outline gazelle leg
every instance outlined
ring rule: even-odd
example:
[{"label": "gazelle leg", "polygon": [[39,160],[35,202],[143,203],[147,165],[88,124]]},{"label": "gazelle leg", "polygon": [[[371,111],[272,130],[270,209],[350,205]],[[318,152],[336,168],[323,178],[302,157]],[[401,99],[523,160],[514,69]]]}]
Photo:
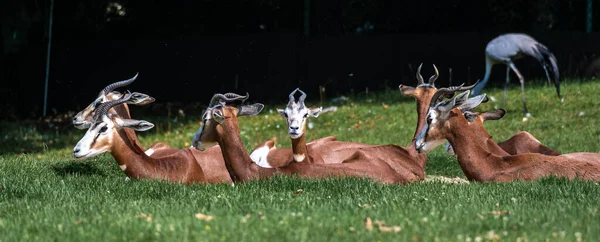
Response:
[{"label": "gazelle leg", "polygon": [[524,84],[524,78],[520,72],[518,70],[514,64],[515,63],[510,62],[508,63],[513,72],[517,75],[519,79],[521,84],[522,96],[522,100],[524,108],[525,115],[526,117],[530,117],[532,115],[527,111],[526,100],[524,90],[525,89]]},{"label": "gazelle leg", "polygon": [[504,108],[506,101],[507,95],[507,91],[510,80],[510,70],[511,70],[509,65],[507,65],[506,68],[506,81],[504,87],[504,98],[502,104],[502,108]]}]

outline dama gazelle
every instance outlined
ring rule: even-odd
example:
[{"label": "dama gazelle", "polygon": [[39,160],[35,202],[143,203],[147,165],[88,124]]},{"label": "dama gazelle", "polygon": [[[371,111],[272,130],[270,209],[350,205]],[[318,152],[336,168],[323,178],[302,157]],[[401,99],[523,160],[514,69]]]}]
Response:
[{"label": "dama gazelle", "polygon": [[[212,147],[218,143],[222,151],[225,162],[234,180],[244,181],[269,177],[275,174],[294,175],[307,178],[321,178],[341,176],[347,176],[368,177],[384,183],[407,183],[415,180],[414,174],[400,174],[386,162],[379,157],[373,157],[370,155],[379,152],[389,152],[389,150],[382,146],[360,149],[339,164],[312,164],[304,162],[291,163],[285,166],[276,168],[267,168],[261,167],[254,163],[246,151],[241,140],[237,117],[257,115],[265,106],[259,103],[250,105],[242,105],[232,106],[231,102],[237,100],[244,99],[248,96],[241,96],[234,98],[228,98],[221,94],[216,94],[211,100],[209,107],[203,115],[203,123],[194,137],[192,142],[193,146],[201,150]],[[388,154],[391,160],[397,154]]]},{"label": "dama gazelle", "polygon": [[[95,100],[84,109],[75,115],[73,122],[74,126],[79,129],[88,129],[92,123],[92,119],[98,106],[104,102],[112,100],[117,100],[123,97],[125,95],[113,90],[129,85],[137,79],[138,75],[137,73],[135,76],[129,79],[110,84],[101,90]],[[129,110],[128,104],[141,105],[145,105],[154,102],[154,98],[145,94],[134,92],[131,97],[127,102],[115,106],[108,111],[108,113],[119,116],[121,118],[130,119],[131,117]],[[146,149],[145,153],[148,155],[160,156],[162,149],[170,149],[171,147],[165,143],[159,142]],[[135,132],[132,130],[125,130],[129,133],[128,136],[132,138],[131,142],[138,142]]]},{"label": "dama gazelle", "polygon": [[[297,88],[289,96],[289,101],[286,109],[277,109],[277,112],[287,121],[288,133],[291,139],[292,149],[287,148],[279,149],[274,147],[273,141],[268,141],[258,146],[250,155],[257,164],[263,167],[281,167],[293,162],[320,163],[340,163],[346,158],[354,153],[357,148],[368,147],[373,146],[365,144],[349,142],[340,142],[333,136],[318,139],[307,144],[305,136],[308,118],[313,117],[318,117],[323,108],[308,108],[304,103],[306,95],[303,91]],[[302,93],[297,102],[294,95],[298,92]]]},{"label": "dama gazelle", "polygon": [[[520,131],[508,139],[502,142],[498,142],[498,146],[502,149],[498,151],[498,155],[511,155],[527,153],[536,153],[557,156],[562,154],[548,147],[543,144],[527,131]],[[496,120],[504,115],[505,111],[506,110],[500,109],[492,111],[481,113],[474,112],[465,110],[461,110],[469,122],[478,122],[482,126],[485,121],[492,120]],[[447,142],[446,149],[450,154],[454,154],[452,147]]]},{"label": "dama gazelle", "polygon": [[[516,180],[532,181],[539,178],[553,176],[565,178],[600,181],[600,154],[594,153],[577,153],[552,156],[535,153],[530,153],[514,155],[498,155],[497,153],[500,148],[492,139],[485,129],[482,122],[469,122],[461,110],[469,110],[477,106],[483,101],[484,95],[468,98],[470,91],[464,92],[449,100],[443,101],[438,101],[438,97],[449,94],[450,92],[439,89],[434,96],[427,117],[427,123],[418,136],[416,144],[418,152],[427,152],[439,145],[447,139],[454,148],[459,164],[468,179],[483,182],[506,182]],[[506,112],[498,111],[487,115],[496,115],[495,119],[501,118]]]},{"label": "dama gazelle", "polygon": [[109,151],[121,168],[129,177],[139,179],[160,179],[173,182],[190,183],[196,182],[217,183],[233,182],[224,163],[222,154],[217,147],[201,153],[193,148],[181,149],[166,148],[161,150],[161,157],[151,157],[146,154],[131,130],[144,131],[153,128],[153,124],[146,121],[125,118],[108,112],[111,108],[127,102],[132,98],[132,94],[127,94],[121,98],[101,103],[96,109],[87,132],[74,148],[73,154],[74,158],[89,158]]},{"label": "dama gazelle", "polygon": [[[279,167],[289,163],[292,159],[296,162],[321,163],[338,163],[350,155],[357,149],[368,147],[372,147],[373,145],[359,143],[338,141],[332,136],[320,139],[307,143],[305,138],[307,122],[308,118],[318,116],[322,108],[308,108],[304,102],[306,94],[297,88],[289,96],[289,101],[285,109],[277,109],[278,113],[286,120],[289,134],[292,141],[292,146],[293,156],[288,149],[279,149],[273,148],[273,142],[269,142],[265,143],[262,149],[257,149],[251,155],[254,161],[258,164],[264,167]],[[403,149],[405,155],[402,155],[398,161],[404,166],[412,166],[416,163],[423,171],[426,161],[426,155],[417,153],[414,148],[414,138],[423,125],[429,102],[431,97],[436,91],[434,84],[439,75],[437,69],[434,64],[435,73],[426,84],[420,74],[422,66],[422,63],[417,70],[416,77],[418,81],[417,88],[404,85],[399,86],[400,90],[403,95],[411,96],[415,97],[417,104],[418,121],[416,131],[410,146]],[[295,96],[296,92],[300,92],[301,95],[296,102]],[[261,157],[258,151],[264,152]],[[391,164],[396,167],[399,164]],[[402,149],[399,147],[393,149]]]}]

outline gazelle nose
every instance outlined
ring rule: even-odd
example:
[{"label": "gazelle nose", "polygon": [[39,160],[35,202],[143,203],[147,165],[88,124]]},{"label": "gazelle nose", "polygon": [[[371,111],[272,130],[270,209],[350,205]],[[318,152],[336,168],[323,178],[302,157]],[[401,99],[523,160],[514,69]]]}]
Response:
[{"label": "gazelle nose", "polygon": [[290,126],[291,131],[292,130],[296,130],[295,131],[299,129],[299,127],[297,126]]},{"label": "gazelle nose", "polygon": [[73,153],[79,153],[80,149],[78,148],[74,150]]}]

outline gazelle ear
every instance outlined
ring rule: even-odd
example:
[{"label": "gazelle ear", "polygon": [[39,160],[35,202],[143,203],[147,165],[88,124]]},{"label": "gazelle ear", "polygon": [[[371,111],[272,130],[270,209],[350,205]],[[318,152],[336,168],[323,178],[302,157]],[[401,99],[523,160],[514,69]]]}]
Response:
[{"label": "gazelle ear", "polygon": [[150,129],[154,127],[154,124],[144,120],[125,119],[117,118],[119,117],[114,117],[114,119],[118,127],[125,128],[130,128],[137,131],[145,131]]},{"label": "gazelle ear", "polygon": [[284,118],[286,118],[285,114],[285,110],[284,109],[280,109],[278,108],[276,109],[279,114]]},{"label": "gazelle ear", "polygon": [[260,103],[256,103],[254,104],[248,105],[244,105],[240,107],[237,116],[252,116],[256,115],[261,112],[264,107],[264,105]]},{"label": "gazelle ear", "polygon": [[402,83],[399,87],[401,94],[405,96],[411,96],[415,95],[415,87],[408,86],[406,85],[402,85]]},{"label": "gazelle ear", "polygon": [[479,114],[475,112],[468,111],[464,111],[463,113],[464,117],[469,121],[467,122],[471,122],[475,121]]},{"label": "gazelle ear", "polygon": [[133,92],[129,101],[127,101],[128,104],[143,105],[145,105],[154,102],[155,100],[154,98],[146,94],[135,92]]},{"label": "gazelle ear", "polygon": [[437,109],[443,112],[448,112],[454,108],[458,107],[464,103],[468,100],[468,96],[470,92],[469,90],[466,91],[457,95],[453,98],[449,100],[442,102],[437,105]]},{"label": "gazelle ear", "polygon": [[436,105],[436,108],[441,111],[444,112],[448,112],[454,108],[456,99],[451,99],[442,102]]},{"label": "gazelle ear", "polygon": [[483,95],[480,95],[470,98],[467,100],[462,104],[458,107],[462,110],[470,110],[474,108],[480,104],[486,99],[486,95],[485,94],[481,94]]},{"label": "gazelle ear", "polygon": [[470,90],[468,90],[466,91],[461,93],[457,95],[453,98],[455,101],[454,108],[457,107],[459,107],[467,102],[469,99],[468,97],[470,93]]},{"label": "gazelle ear", "polygon": [[322,107],[318,107],[320,108],[310,108],[308,114],[313,117],[315,117],[315,118],[319,116],[320,112],[322,111]]},{"label": "gazelle ear", "polygon": [[506,113],[507,112],[503,109],[496,109],[498,110],[491,111],[481,114],[483,118],[484,121],[491,120],[498,120],[502,118]]}]

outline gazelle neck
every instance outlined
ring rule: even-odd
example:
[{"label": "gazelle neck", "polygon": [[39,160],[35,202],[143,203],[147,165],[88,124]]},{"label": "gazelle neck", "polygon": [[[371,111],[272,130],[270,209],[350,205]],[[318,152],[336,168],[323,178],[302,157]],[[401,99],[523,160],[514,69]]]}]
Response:
[{"label": "gazelle neck", "polygon": [[144,171],[149,169],[148,163],[144,161],[150,158],[144,153],[142,148],[141,148],[133,130],[124,128],[126,129],[120,129],[113,137],[111,150],[111,154],[121,168],[128,176],[138,178],[145,177]]},{"label": "gazelle neck", "polygon": [[429,101],[421,101],[424,100],[429,100],[431,95],[425,95],[425,97],[418,98],[416,101],[417,105],[416,104],[417,110],[417,122],[416,129],[414,134],[410,145],[407,150],[416,157],[417,157],[417,161],[420,166],[424,169],[426,165],[427,155],[426,153],[418,153],[415,148],[416,146],[416,140],[418,135],[423,128],[426,122],[426,118],[429,107]]},{"label": "gazelle neck", "polygon": [[306,141],[305,134],[301,134],[303,135],[296,139],[291,138],[292,144],[293,158],[295,162],[310,162],[311,160],[310,156],[308,154]]},{"label": "gazelle neck", "polygon": [[[491,137],[485,128],[476,126],[470,127],[469,123],[464,117],[458,109],[454,109],[450,114],[452,120],[448,120],[450,132],[446,134],[446,138],[453,147],[459,163],[467,178],[471,180],[485,180],[487,175],[492,174],[497,162],[500,157],[489,151],[488,146],[491,145],[488,141]],[[484,129],[482,130],[471,130],[471,128]]]},{"label": "gazelle neck", "polygon": [[[119,117],[126,119],[131,119],[131,117],[129,109],[127,104],[123,103],[114,107],[113,108]],[[143,152],[144,148],[140,144],[136,134],[133,130],[129,129],[125,129],[127,133],[128,139],[138,147],[135,147],[136,150],[140,150]]]},{"label": "gazelle neck", "polygon": [[228,170],[231,176],[235,180],[242,180],[240,181],[250,180],[266,176],[270,173],[274,173],[276,169],[262,168],[253,163],[242,142],[236,117],[231,117],[221,124],[216,126],[216,131],[219,138],[218,143],[220,147]]},{"label": "gazelle neck", "polygon": [[130,177],[138,179],[143,178],[161,179],[176,182],[188,182],[191,178],[188,171],[196,167],[194,166],[195,160],[185,154],[167,156],[157,159],[147,156],[141,147],[137,139],[131,137],[133,130],[125,128],[119,130],[113,137],[111,154],[117,162],[122,170]]}]

